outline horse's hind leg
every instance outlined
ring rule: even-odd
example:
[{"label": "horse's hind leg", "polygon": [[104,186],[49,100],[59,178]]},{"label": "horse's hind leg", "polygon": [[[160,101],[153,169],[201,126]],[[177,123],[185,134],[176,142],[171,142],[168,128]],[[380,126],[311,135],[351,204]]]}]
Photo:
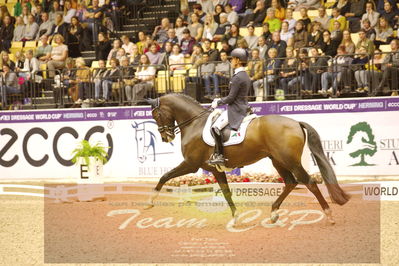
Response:
[{"label": "horse's hind leg", "polygon": [[273,166],[274,166],[277,171],[284,180],[285,184],[284,190],[272,205],[271,216],[271,222],[274,223],[278,220],[279,216],[276,211],[279,209],[283,201],[296,186],[298,184],[293,175],[290,171],[285,168],[275,160],[272,159]]},{"label": "horse's hind leg", "polygon": [[335,222],[332,217],[332,213],[330,208],[326,200],[325,200],[316,183],[314,183],[313,179],[312,181],[309,175],[303,167],[304,166],[300,165],[299,166],[292,170],[296,178],[304,184],[305,184],[308,189],[314,194],[326,215],[328,220],[331,224],[335,224]]},{"label": "horse's hind leg", "polygon": [[212,172],[216,179],[221,189],[224,196],[230,207],[232,214],[233,218],[235,215],[236,211],[236,207],[232,199],[232,194],[228,184],[225,172],[221,172],[216,171]]}]

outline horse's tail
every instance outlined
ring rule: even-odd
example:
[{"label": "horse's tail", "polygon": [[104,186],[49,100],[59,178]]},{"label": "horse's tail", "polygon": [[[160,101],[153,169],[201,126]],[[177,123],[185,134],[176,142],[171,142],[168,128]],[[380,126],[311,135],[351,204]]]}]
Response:
[{"label": "horse's tail", "polygon": [[332,167],[330,163],[324,153],[321,142],[320,137],[317,132],[313,127],[308,124],[304,122],[299,122],[301,127],[307,130],[307,135],[308,145],[312,154],[315,158],[321,173],[323,179],[326,184],[329,193],[332,200],[340,205],[344,204],[349,200],[350,196],[346,194],[338,184],[336,176]]}]

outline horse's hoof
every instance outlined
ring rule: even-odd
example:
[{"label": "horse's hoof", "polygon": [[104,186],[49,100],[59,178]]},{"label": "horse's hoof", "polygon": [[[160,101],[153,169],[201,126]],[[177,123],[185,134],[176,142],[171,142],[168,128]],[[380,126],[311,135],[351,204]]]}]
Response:
[{"label": "horse's hoof", "polygon": [[150,209],[154,207],[154,204],[148,203],[145,205],[144,205],[143,209],[146,210]]},{"label": "horse's hoof", "polygon": [[332,216],[332,211],[330,209],[326,209],[325,211],[324,209],[324,212],[326,216],[328,223],[330,223],[332,225],[336,224],[335,223],[335,221]]},{"label": "horse's hoof", "polygon": [[275,211],[274,210],[271,214],[270,220],[272,224],[276,223],[279,218],[279,214]]},{"label": "horse's hoof", "polygon": [[238,224],[238,216],[239,216],[238,212],[235,212],[235,215],[233,217],[233,226],[237,226]]}]

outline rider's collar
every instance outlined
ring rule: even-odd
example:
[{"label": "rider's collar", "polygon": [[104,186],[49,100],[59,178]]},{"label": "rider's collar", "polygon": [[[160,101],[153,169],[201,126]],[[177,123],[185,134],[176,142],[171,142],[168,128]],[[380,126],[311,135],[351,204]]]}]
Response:
[{"label": "rider's collar", "polygon": [[245,68],[243,67],[239,67],[234,70],[234,75],[235,75],[240,72],[243,71],[245,71]]}]

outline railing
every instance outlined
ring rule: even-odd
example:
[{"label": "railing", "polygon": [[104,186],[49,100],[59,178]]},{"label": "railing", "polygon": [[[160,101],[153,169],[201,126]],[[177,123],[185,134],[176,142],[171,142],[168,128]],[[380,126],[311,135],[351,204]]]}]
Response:
[{"label": "railing", "polygon": [[[48,70],[41,70],[33,73],[17,72],[18,86],[13,90],[4,85],[4,75],[0,76],[0,96],[1,109],[16,109],[25,108],[29,109],[74,107],[109,106],[135,105],[141,103],[145,97],[155,98],[168,93],[186,93],[201,102],[209,102],[212,98],[226,96],[229,92],[229,83],[232,71],[223,76],[202,70],[207,66],[198,64],[183,64],[171,66],[165,65],[151,65],[155,70],[155,77],[149,85],[141,85],[136,75],[138,66],[118,67],[119,74],[110,79],[96,76],[97,68],[69,69],[57,70],[53,73]],[[268,70],[272,60],[289,60],[285,58],[280,58],[257,61],[262,64],[262,76],[257,80],[253,80],[253,87],[248,96],[249,101],[317,98],[330,97],[395,95],[399,89],[399,52],[394,53],[379,53],[365,61],[359,60],[360,54],[343,55],[335,58],[321,56],[315,57],[291,58],[297,61],[290,66],[282,63],[276,64]],[[389,56],[393,62],[383,61],[382,56]],[[339,58],[351,58],[348,62],[341,63]],[[250,67],[247,67],[248,74],[252,75]],[[78,72],[81,78],[75,77]],[[105,72],[112,68],[104,68]],[[221,62],[209,62],[215,64]]]}]

